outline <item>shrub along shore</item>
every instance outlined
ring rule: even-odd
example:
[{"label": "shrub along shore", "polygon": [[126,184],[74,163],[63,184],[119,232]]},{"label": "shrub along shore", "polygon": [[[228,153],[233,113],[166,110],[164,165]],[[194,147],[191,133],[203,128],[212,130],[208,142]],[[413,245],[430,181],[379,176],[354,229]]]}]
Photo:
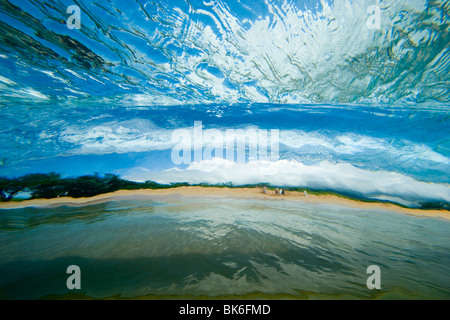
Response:
[{"label": "shrub along shore", "polygon": [[[3,202],[25,200],[22,198],[16,198],[17,195],[25,193],[29,195],[28,199],[48,199],[64,197],[78,198],[85,197],[90,197],[122,190],[164,189],[168,189],[189,186],[223,188],[261,188],[265,187],[270,191],[274,192],[275,188],[280,187],[263,183],[259,184],[236,186],[229,183],[215,185],[207,184],[190,184],[185,182],[181,183],[161,184],[153,181],[139,182],[130,181],[123,179],[116,175],[110,174],[101,175],[99,174],[76,177],[63,177],[59,174],[55,173],[49,173],[47,174],[29,174],[14,179],[0,178],[0,201]],[[312,195],[331,195],[357,201],[378,203],[382,202],[387,203],[391,203],[401,207],[405,207],[398,203],[364,198],[358,197],[350,194],[338,193],[328,190],[314,190],[302,187],[282,187],[287,192],[306,192]],[[450,210],[450,204],[441,202],[424,202],[420,204],[420,209],[441,210]]]}]

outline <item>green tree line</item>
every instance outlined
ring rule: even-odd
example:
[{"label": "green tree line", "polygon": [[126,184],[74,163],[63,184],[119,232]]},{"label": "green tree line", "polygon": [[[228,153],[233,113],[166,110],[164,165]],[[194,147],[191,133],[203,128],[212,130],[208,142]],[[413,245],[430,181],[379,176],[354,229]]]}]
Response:
[{"label": "green tree line", "polygon": [[60,174],[52,173],[47,174],[29,174],[18,178],[10,179],[0,177],[0,201],[11,201],[19,192],[29,192],[32,198],[53,198],[66,196],[75,198],[82,197],[89,197],[118,190],[149,189],[157,189],[168,188],[186,185],[186,183],[163,185],[152,181],[148,181],[144,183],[135,182],[122,179],[113,174],[98,175],[88,175],[71,178],[62,178]]}]

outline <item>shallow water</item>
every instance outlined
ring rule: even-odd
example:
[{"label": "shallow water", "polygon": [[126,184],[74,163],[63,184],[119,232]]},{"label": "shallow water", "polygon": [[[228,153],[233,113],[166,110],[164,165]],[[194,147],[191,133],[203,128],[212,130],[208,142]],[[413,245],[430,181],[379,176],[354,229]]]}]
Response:
[{"label": "shallow water", "polygon": [[[81,13],[81,29],[67,28],[69,0],[0,0],[0,177],[15,178],[26,174],[55,172],[67,177],[95,174],[114,174],[133,181],[177,182],[243,185],[265,183],[331,191],[357,197],[392,201],[414,207],[430,202],[444,206],[450,204],[450,99],[449,0],[390,0],[377,2],[381,13],[379,29],[367,26],[373,0],[267,1],[218,0],[160,1],[76,1]],[[450,242],[449,221],[324,205],[316,206],[290,201],[267,201],[204,197],[166,198],[116,201],[81,207],[26,208],[0,211],[0,298],[85,297],[151,297],[364,298],[449,298]],[[192,134],[194,124],[201,122],[204,132],[214,129],[224,133],[229,129],[279,131],[279,159],[264,160],[264,140],[239,136],[245,146],[218,146],[213,159],[177,164],[171,154],[178,141],[171,138],[174,131],[181,128]],[[74,263],[82,269],[82,290],[78,295],[66,289],[66,268]],[[368,290],[366,268],[375,263],[382,271],[382,290]],[[246,154],[245,164],[221,159],[218,155],[223,150]],[[212,145],[205,137],[203,144],[195,145],[186,152],[200,152]],[[249,155],[256,145],[259,153]]]},{"label": "shallow water", "polygon": [[[378,210],[365,210],[327,205],[314,205],[291,201],[237,199],[222,197],[155,197],[155,198],[114,201],[82,207],[26,208],[0,211],[0,240],[3,245],[0,251],[0,298],[81,297],[104,298],[108,297],[125,298],[212,298],[216,297],[239,298],[264,298],[327,299],[331,298],[382,299],[398,298],[419,299],[450,299],[450,250],[449,222],[445,220],[416,217]],[[66,267],[74,264],[81,268],[82,289],[74,293],[66,288]],[[366,268],[375,264],[381,268],[381,290],[368,290]]]},{"label": "shallow water", "polygon": [[[379,3],[381,26],[374,30],[367,26],[372,0],[283,1],[273,0],[247,3],[239,0],[219,1],[140,1],[80,1],[81,29],[68,29],[68,2],[56,0],[9,0],[0,2],[0,144],[0,176],[13,178],[30,173],[56,172],[66,176],[114,173],[126,179],[139,181],[249,184],[264,183],[335,191],[361,197],[395,201],[408,206],[419,206],[424,202],[450,203],[450,89],[450,55],[448,35],[450,1],[390,0]],[[215,159],[177,164],[170,155],[178,141],[171,136],[176,129],[192,130],[195,122],[202,122],[204,131],[215,129],[223,133],[230,129],[279,130],[279,161],[263,162],[264,145],[259,138],[248,138],[248,147],[235,147],[254,160],[251,165],[225,162],[215,153]],[[193,145],[191,152],[210,147],[212,142],[205,138],[201,146]],[[252,158],[246,150],[256,146],[259,153]],[[234,150],[222,145],[217,150]]]}]

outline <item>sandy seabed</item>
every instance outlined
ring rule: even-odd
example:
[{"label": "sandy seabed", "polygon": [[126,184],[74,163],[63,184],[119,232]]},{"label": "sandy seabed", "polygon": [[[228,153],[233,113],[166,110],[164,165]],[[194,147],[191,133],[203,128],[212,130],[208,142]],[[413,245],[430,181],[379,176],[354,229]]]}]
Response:
[{"label": "sandy seabed", "polygon": [[176,188],[162,189],[122,190],[118,191],[85,198],[75,198],[65,197],[49,199],[36,199],[12,202],[0,203],[0,209],[8,209],[38,206],[80,205],[85,205],[136,197],[175,196],[190,196],[194,197],[213,196],[219,196],[246,199],[256,199],[300,201],[313,204],[325,204],[336,205],[353,208],[366,209],[370,210],[377,209],[392,211],[400,213],[426,217],[438,217],[450,220],[450,212],[446,210],[435,210],[413,209],[401,207],[394,204],[378,202],[367,202],[345,198],[334,195],[316,195],[308,194],[308,198],[301,192],[291,191],[287,191],[285,196],[276,196],[274,190],[268,190],[265,195],[260,188],[224,188],[210,187],[186,186]]}]

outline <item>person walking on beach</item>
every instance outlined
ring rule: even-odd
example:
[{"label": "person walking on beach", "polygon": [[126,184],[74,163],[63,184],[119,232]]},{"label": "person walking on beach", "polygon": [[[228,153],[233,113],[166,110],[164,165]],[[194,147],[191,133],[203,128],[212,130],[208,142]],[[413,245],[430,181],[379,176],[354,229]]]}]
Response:
[{"label": "person walking on beach", "polygon": [[267,188],[265,185],[263,188],[263,193],[266,194],[267,194]]},{"label": "person walking on beach", "polygon": [[275,195],[278,196],[279,194],[279,190],[277,187],[275,190]]},{"label": "person walking on beach", "polygon": [[304,194],[306,198],[309,198],[308,194],[306,190],[304,190]]}]

